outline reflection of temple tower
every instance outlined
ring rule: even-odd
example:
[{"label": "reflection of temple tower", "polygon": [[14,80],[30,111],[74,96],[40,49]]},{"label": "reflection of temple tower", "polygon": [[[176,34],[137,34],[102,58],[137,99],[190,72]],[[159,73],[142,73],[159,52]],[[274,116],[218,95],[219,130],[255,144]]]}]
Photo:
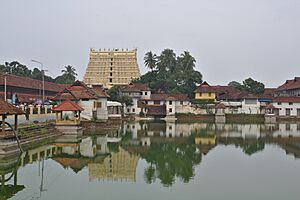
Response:
[{"label": "reflection of temple tower", "polygon": [[119,152],[113,153],[106,157],[102,163],[90,163],[88,164],[89,174],[90,180],[100,179],[117,180],[135,181],[136,179],[136,170],[139,157],[138,155],[131,154],[120,147]]},{"label": "reflection of temple tower", "polygon": [[91,85],[102,85],[109,88],[114,85],[125,85],[130,84],[131,80],[139,78],[140,74],[139,69],[137,62],[137,49],[131,50],[123,50],[118,49],[106,50],[97,50],[91,49],[89,57],[90,57],[87,69],[84,76],[84,83]]}]

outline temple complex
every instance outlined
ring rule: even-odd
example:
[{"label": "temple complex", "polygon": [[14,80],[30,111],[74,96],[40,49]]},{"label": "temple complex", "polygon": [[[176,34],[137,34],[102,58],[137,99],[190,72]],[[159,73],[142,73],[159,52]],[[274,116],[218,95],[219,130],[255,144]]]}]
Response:
[{"label": "temple complex", "polygon": [[110,88],[114,85],[125,85],[130,84],[131,80],[136,79],[140,77],[140,73],[139,68],[137,61],[137,49],[130,50],[126,49],[127,50],[121,49],[102,49],[98,50],[90,49],[89,61],[84,77],[84,82],[89,85],[102,85],[106,88]]}]

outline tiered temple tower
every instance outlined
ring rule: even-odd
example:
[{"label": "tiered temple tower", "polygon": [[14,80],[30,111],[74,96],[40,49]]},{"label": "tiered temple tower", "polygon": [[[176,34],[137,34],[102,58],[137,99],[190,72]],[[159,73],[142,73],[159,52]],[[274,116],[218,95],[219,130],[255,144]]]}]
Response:
[{"label": "tiered temple tower", "polygon": [[132,79],[136,79],[140,77],[139,67],[137,63],[137,49],[131,50],[125,49],[127,50],[121,49],[102,49],[98,50],[90,49],[89,61],[84,77],[84,82],[89,85],[102,85],[108,89],[114,85],[127,85]]}]

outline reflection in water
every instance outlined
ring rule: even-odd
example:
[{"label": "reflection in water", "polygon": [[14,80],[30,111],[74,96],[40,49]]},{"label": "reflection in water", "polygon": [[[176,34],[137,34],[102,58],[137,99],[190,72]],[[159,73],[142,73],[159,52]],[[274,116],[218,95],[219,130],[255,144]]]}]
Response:
[{"label": "reflection in water", "polygon": [[104,136],[97,136],[81,137],[68,135],[58,138],[54,143],[40,146],[36,148],[28,150],[19,157],[0,158],[0,169],[2,184],[0,198],[6,199],[11,197],[20,191],[25,190],[26,185],[18,185],[17,181],[18,169],[24,168],[28,165],[36,165],[40,161],[49,160],[58,164],[61,169],[71,169],[76,176],[86,168],[89,182],[102,182],[106,181],[115,182],[137,182],[137,172],[139,168],[139,161],[145,162],[142,169],[143,177],[144,182],[148,184],[160,183],[164,186],[168,187],[172,186],[175,182],[189,183],[196,175],[196,168],[204,159],[204,157],[218,145],[226,146],[228,145],[237,147],[249,156],[263,151],[268,144],[277,145],[296,158],[300,158],[300,128],[299,124],[274,124],[270,125],[260,124],[207,124],[203,123],[181,124],[169,122],[129,122],[122,125],[117,134],[111,133]]}]

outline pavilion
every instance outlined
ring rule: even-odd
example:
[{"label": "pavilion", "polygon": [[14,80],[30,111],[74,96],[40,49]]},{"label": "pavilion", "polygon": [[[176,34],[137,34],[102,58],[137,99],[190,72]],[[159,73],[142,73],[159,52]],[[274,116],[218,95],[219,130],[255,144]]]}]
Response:
[{"label": "pavilion", "polygon": [[[6,128],[8,124],[5,120],[6,119],[8,115],[13,115],[15,116],[14,121],[14,129],[17,130],[18,128],[18,115],[24,114],[24,112],[19,108],[18,108],[11,104],[5,101],[1,100],[0,101],[0,114],[2,117],[1,130],[2,128],[0,135],[0,139],[11,138],[9,137],[14,137],[14,136],[12,132],[13,130],[10,131],[6,130]],[[10,128],[12,128],[11,126]]]},{"label": "pavilion", "polygon": [[[56,125],[72,126],[76,126],[80,125],[80,114],[84,109],[75,103],[70,100],[66,100],[57,106],[52,109],[52,111],[56,113]],[[69,115],[66,115],[66,118],[63,118],[63,112],[68,112]]]}]

